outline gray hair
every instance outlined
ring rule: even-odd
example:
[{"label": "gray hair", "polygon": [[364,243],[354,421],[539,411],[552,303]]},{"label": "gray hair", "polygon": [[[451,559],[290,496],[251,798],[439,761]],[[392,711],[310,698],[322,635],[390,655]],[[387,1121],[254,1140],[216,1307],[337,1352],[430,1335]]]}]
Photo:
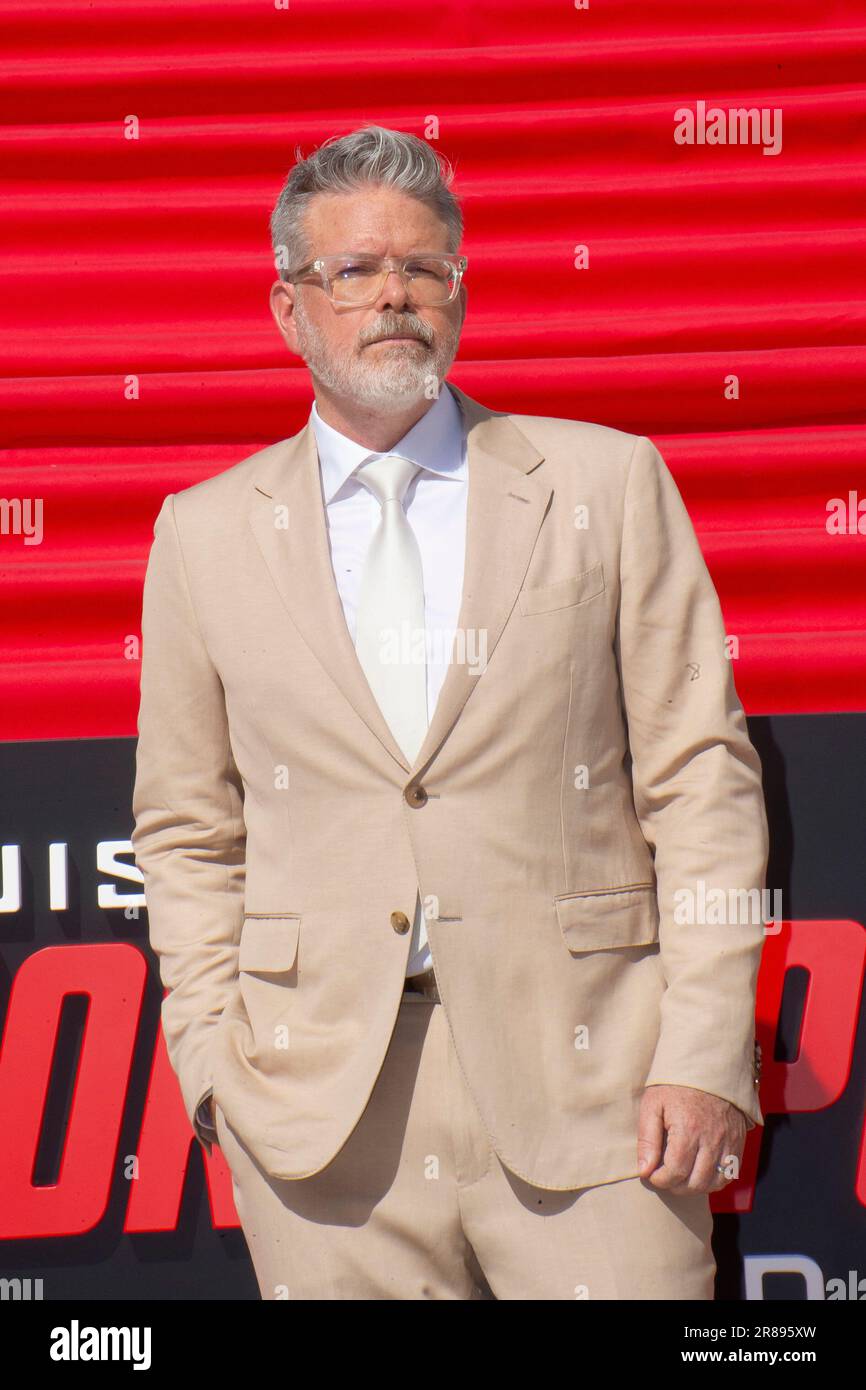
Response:
[{"label": "gray hair", "polygon": [[454,172],[448,159],[418,137],[371,124],[342,137],[331,137],[306,159],[296,147],[297,161],[289,173],[269,220],[275,259],[284,258],[279,273],[282,280],[312,258],[305,227],[305,212],[313,196],[322,193],[352,192],[366,185],[392,187],[422,201],[445,223],[448,230],[448,251],[457,252],[463,235],[463,217],[457,197],[450,190]]}]

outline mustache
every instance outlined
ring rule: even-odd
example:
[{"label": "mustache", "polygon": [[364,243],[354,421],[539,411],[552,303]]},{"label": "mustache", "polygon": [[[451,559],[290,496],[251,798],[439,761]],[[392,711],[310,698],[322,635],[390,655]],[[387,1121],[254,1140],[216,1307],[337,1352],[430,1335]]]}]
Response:
[{"label": "mustache", "polygon": [[362,330],[359,336],[359,346],[363,347],[372,343],[395,335],[410,336],[418,339],[428,346],[433,342],[433,328],[423,320],[412,314],[400,316],[384,316],[378,321]]}]

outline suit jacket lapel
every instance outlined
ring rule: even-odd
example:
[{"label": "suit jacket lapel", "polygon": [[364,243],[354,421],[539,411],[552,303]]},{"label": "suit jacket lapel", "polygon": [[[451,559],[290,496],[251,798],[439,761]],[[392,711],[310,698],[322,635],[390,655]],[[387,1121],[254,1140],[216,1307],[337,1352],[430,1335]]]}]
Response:
[{"label": "suit jacket lapel", "polygon": [[[475,672],[470,660],[455,660],[449,665],[425,740],[412,766],[399,748],[371,690],[352,643],[332,569],[325,511],[314,431],[309,423],[296,435],[265,450],[254,480],[248,520],[272,579],[295,626],[356,713],[407,774],[426,765],[442,745],[483,673]],[[469,484],[464,582],[454,654],[461,653],[460,634],[469,634],[487,644],[479,648],[489,662],[526,571],[552,491],[542,477],[529,476],[543,458],[506,415],[497,415],[449,383],[463,415],[466,433]],[[473,646],[465,647],[471,659]]]},{"label": "suit jacket lapel", "polygon": [[474,648],[482,651],[489,662],[514,603],[529,562],[552,491],[542,475],[530,476],[543,457],[506,415],[498,415],[450,384],[463,414],[466,435],[469,483],[464,581],[454,650],[425,739],[412,768],[413,773],[432,761],[482,677],[468,660],[453,661],[462,649],[471,657]]},{"label": "suit jacket lapel", "polygon": [[297,630],[355,711],[394,758],[405,766],[405,759],[370,688],[358,658],[345,619],[332,567],[323,493],[314,432],[309,422],[297,435],[274,446],[262,462],[255,479],[248,519],[273,581]]}]

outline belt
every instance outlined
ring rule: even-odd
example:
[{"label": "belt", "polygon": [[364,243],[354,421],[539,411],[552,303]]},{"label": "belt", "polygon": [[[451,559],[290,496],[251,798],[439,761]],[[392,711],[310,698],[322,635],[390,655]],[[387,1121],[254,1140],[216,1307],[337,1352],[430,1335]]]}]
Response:
[{"label": "belt", "polygon": [[441,1003],[434,970],[431,966],[423,972],[407,977],[405,983],[406,992],[418,993],[435,1003]]}]

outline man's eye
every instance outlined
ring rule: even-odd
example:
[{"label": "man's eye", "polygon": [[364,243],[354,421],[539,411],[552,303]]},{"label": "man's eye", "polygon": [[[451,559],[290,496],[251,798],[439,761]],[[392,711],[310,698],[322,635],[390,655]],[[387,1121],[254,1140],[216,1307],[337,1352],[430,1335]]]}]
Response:
[{"label": "man's eye", "polygon": [[351,263],[340,268],[338,273],[341,278],[355,278],[361,276],[370,275],[373,271],[373,267],[368,264],[360,263]]},{"label": "man's eye", "polygon": [[406,268],[408,274],[415,278],[430,278],[443,281],[449,278],[449,270],[445,265],[439,262],[422,260],[417,262],[408,262]]}]

